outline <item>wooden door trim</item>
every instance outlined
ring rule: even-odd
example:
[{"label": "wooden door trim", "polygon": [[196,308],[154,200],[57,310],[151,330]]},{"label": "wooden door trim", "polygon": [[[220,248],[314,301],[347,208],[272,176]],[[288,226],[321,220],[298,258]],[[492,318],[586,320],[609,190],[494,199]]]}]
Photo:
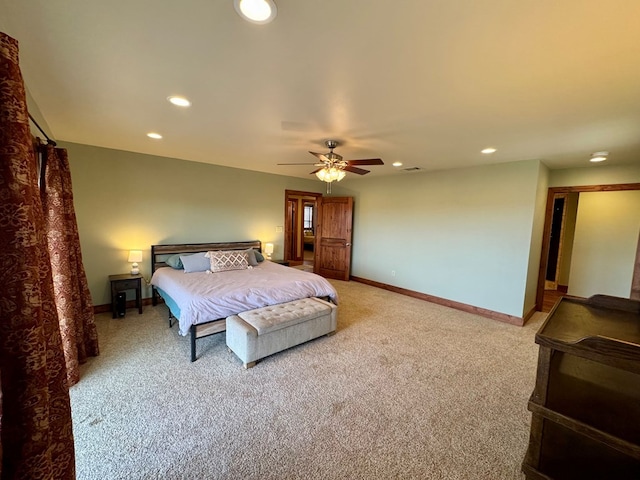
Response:
[{"label": "wooden door trim", "polygon": [[314,209],[317,209],[318,198],[322,197],[321,193],[302,191],[285,189],[284,210],[285,226],[284,231],[284,249],[285,255],[284,259],[285,261],[289,260],[288,256],[291,249],[291,231],[290,227],[291,223],[291,219],[289,216],[288,204],[289,200],[297,200],[301,197],[315,197],[315,202]]},{"label": "wooden door trim", "polygon": [[[603,192],[612,191],[640,190],[640,183],[626,183],[624,184],[594,185],[577,186],[551,187],[548,189],[542,244],[536,294],[536,311],[542,311],[543,304],[544,287],[550,243],[550,235],[552,219],[554,199],[556,194],[569,193]],[[636,258],[633,279],[639,278],[638,282],[640,282],[640,265]],[[639,240],[639,253],[640,251],[640,238]]]}]

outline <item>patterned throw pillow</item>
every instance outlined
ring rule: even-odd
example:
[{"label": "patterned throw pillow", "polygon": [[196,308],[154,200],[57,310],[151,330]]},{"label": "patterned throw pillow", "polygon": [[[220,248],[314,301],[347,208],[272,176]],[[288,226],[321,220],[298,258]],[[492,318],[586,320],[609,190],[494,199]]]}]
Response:
[{"label": "patterned throw pillow", "polygon": [[206,254],[210,261],[211,272],[215,273],[232,270],[240,270],[249,268],[248,261],[248,255],[246,251],[211,251]]}]

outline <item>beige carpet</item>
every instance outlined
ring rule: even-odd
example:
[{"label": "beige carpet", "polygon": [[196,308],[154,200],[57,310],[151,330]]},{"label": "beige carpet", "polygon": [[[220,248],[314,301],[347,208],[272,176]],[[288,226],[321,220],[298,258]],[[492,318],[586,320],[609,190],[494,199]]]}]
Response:
[{"label": "beige carpet", "polygon": [[226,347],[224,333],[200,341],[197,362],[189,363],[189,340],[167,326],[165,306],[146,307],[142,316],[130,308],[125,318],[112,320],[109,314],[97,315],[101,354],[83,366],[81,382],[71,389],[78,479],[521,479],[520,466],[527,447],[530,415],[525,406],[534,386],[537,352],[533,337],[544,316],[539,314],[524,327],[515,327],[360,284],[335,281],[340,297],[338,332],[267,358],[248,371]]}]

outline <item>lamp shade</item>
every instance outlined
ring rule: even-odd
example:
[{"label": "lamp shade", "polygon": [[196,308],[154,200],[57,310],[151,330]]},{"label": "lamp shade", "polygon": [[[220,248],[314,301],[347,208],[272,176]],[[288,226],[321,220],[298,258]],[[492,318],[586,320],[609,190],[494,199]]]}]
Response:
[{"label": "lamp shade", "polygon": [[141,262],[142,260],[142,251],[140,250],[131,250],[129,251],[128,262],[130,263],[134,263]]},{"label": "lamp shade", "polygon": [[273,253],[274,249],[274,244],[272,243],[266,243],[265,246],[265,250],[264,248],[265,253],[269,256]]}]

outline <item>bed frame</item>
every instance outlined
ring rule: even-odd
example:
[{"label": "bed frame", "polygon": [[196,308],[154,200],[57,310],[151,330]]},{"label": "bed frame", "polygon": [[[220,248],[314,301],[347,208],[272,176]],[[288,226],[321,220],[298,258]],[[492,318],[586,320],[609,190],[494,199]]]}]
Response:
[{"label": "bed frame", "polygon": [[[152,245],[151,248],[152,275],[157,268],[167,266],[166,261],[171,255],[178,254],[189,254],[208,251],[229,250],[247,250],[251,248],[261,252],[261,243],[258,239],[253,241],[231,242],[203,243],[187,244],[170,244]],[[196,340],[211,335],[222,332],[226,330],[226,318],[221,318],[190,326],[191,362],[196,361]],[[155,287],[152,287],[152,305],[156,306],[158,302],[158,298],[161,298]],[[175,318],[169,309],[169,327],[171,328],[174,323],[171,319]]]}]

